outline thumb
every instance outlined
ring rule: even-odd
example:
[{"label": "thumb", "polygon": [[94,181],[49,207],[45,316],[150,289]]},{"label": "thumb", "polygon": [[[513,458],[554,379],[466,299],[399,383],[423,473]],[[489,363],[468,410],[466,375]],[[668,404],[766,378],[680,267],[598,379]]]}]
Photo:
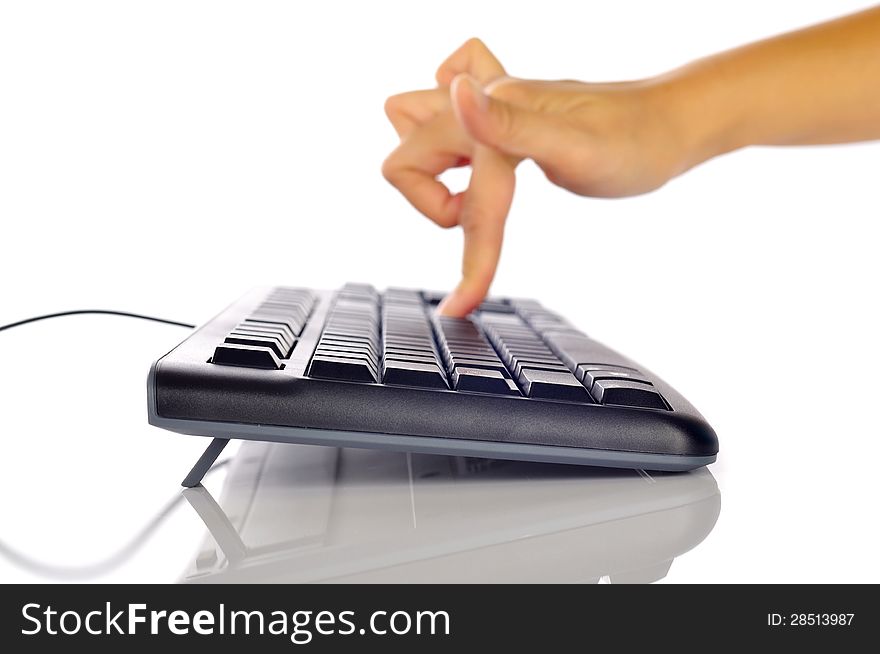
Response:
[{"label": "thumb", "polygon": [[531,158],[539,163],[557,160],[566,141],[565,128],[557,123],[550,117],[490,96],[485,93],[481,85],[470,75],[463,73],[455,77],[450,88],[452,104],[458,120],[471,137],[478,142],[517,158]]}]

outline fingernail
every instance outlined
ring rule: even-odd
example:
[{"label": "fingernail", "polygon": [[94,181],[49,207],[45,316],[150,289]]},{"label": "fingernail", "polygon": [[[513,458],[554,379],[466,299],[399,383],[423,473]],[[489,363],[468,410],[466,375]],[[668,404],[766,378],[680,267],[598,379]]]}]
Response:
[{"label": "fingernail", "polygon": [[438,304],[435,310],[436,314],[441,316],[444,315],[444,311],[448,304],[450,299],[450,295],[445,296],[443,300]]},{"label": "fingernail", "polygon": [[442,316],[458,317],[457,311],[458,311],[459,298],[456,290],[453,290],[445,296],[443,300],[439,304],[436,309],[437,315]]},{"label": "fingernail", "polygon": [[484,93],[482,86],[478,83],[476,79],[469,75],[464,75],[464,80],[469,86],[476,103],[480,110],[485,110],[488,106],[489,100],[488,96]]}]

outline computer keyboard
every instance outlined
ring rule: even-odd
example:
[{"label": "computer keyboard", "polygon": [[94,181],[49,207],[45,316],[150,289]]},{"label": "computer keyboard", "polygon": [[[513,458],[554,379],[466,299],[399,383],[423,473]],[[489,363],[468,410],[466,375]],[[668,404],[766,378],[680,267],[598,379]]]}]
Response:
[{"label": "computer keyboard", "polygon": [[181,433],[215,437],[183,485],[195,485],[230,438],[402,450],[407,451],[672,471],[693,469],[714,462],[718,450],[717,437],[699,413],[670,386],[644,368],[594,340],[532,299],[490,298],[465,319],[438,316],[434,310],[444,294],[408,289],[389,289],[382,294],[367,284],[347,284],[336,292],[283,287],[253,290],[206,324],[152,366],[148,384],[149,423]]}]

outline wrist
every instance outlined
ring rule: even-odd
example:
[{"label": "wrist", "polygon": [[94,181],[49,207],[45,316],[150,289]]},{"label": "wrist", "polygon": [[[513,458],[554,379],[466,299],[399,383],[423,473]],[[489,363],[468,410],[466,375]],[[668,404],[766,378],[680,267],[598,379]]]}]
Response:
[{"label": "wrist", "polygon": [[650,80],[651,92],[676,145],[675,161],[677,169],[676,174],[680,174],[709,159],[741,148],[751,144],[747,131],[748,123],[745,119],[745,107],[742,103],[744,93],[733,88],[734,82],[716,62],[703,60]]}]

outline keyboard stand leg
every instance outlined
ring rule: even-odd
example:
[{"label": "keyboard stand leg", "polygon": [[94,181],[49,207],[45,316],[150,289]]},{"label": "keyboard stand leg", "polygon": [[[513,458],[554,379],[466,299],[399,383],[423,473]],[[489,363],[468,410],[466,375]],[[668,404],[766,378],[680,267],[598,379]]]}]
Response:
[{"label": "keyboard stand leg", "polygon": [[198,486],[204,476],[214,463],[229,441],[229,439],[219,438],[214,438],[181,484],[183,487],[190,488]]},{"label": "keyboard stand leg", "polygon": [[234,565],[244,560],[247,555],[247,547],[236,529],[220,506],[203,486],[199,486],[183,489],[182,495],[200,517],[230,564]]}]

